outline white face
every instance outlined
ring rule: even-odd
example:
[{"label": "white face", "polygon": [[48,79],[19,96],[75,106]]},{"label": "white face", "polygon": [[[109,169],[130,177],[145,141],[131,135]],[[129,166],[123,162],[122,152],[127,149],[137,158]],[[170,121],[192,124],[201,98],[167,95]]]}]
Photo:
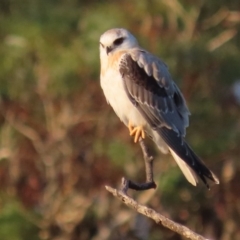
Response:
[{"label": "white face", "polygon": [[138,46],[138,43],[134,36],[131,33],[124,29],[120,28],[114,28],[116,29],[111,29],[105,32],[100,38],[100,49],[101,55],[107,55],[117,50],[130,49]]}]

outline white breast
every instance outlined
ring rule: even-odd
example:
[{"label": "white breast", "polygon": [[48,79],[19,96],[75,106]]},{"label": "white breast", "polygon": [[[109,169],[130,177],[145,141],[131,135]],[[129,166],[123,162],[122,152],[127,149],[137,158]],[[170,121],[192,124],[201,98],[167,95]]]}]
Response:
[{"label": "white breast", "polygon": [[101,86],[108,102],[112,107],[117,115],[123,123],[127,126],[129,121],[130,121],[132,125],[138,126],[140,125],[144,126],[146,125],[146,121],[145,120],[134,105],[132,103],[129,99],[124,89],[123,82],[121,75],[119,71],[109,68],[105,73],[103,76],[101,73]]}]

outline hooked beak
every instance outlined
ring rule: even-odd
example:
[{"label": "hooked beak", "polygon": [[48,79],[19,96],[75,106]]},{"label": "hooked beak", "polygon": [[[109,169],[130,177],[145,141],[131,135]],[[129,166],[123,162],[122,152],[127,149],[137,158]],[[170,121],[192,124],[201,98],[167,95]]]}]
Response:
[{"label": "hooked beak", "polygon": [[112,50],[112,48],[111,47],[107,47],[106,50],[107,56]]}]

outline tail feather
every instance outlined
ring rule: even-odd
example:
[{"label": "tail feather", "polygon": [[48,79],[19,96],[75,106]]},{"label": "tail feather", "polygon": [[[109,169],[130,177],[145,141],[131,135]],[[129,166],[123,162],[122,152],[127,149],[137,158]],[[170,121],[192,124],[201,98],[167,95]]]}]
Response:
[{"label": "tail feather", "polygon": [[183,173],[188,181],[193,185],[196,186],[198,182],[197,176],[196,175],[194,171],[180,158],[178,156],[170,147],[169,149],[176,162]]},{"label": "tail feather", "polygon": [[171,153],[176,161],[178,165],[189,182],[196,186],[197,182],[197,178],[196,176],[197,174],[206,185],[209,189],[209,186],[207,182],[207,178],[211,180],[217,184],[219,184],[219,180],[218,179],[213,172],[209,170],[206,166],[200,159],[192,150],[182,137],[174,131],[172,130],[164,127],[157,129],[157,131],[168,146],[170,150]]}]

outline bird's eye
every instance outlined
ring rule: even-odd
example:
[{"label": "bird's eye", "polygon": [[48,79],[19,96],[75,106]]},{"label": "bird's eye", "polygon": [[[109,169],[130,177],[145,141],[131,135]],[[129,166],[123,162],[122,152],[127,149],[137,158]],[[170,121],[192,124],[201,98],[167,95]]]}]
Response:
[{"label": "bird's eye", "polygon": [[104,45],[100,42],[101,47],[104,47]]},{"label": "bird's eye", "polygon": [[117,39],[113,42],[114,44],[115,45],[119,45],[123,43],[124,39],[123,37]]}]

